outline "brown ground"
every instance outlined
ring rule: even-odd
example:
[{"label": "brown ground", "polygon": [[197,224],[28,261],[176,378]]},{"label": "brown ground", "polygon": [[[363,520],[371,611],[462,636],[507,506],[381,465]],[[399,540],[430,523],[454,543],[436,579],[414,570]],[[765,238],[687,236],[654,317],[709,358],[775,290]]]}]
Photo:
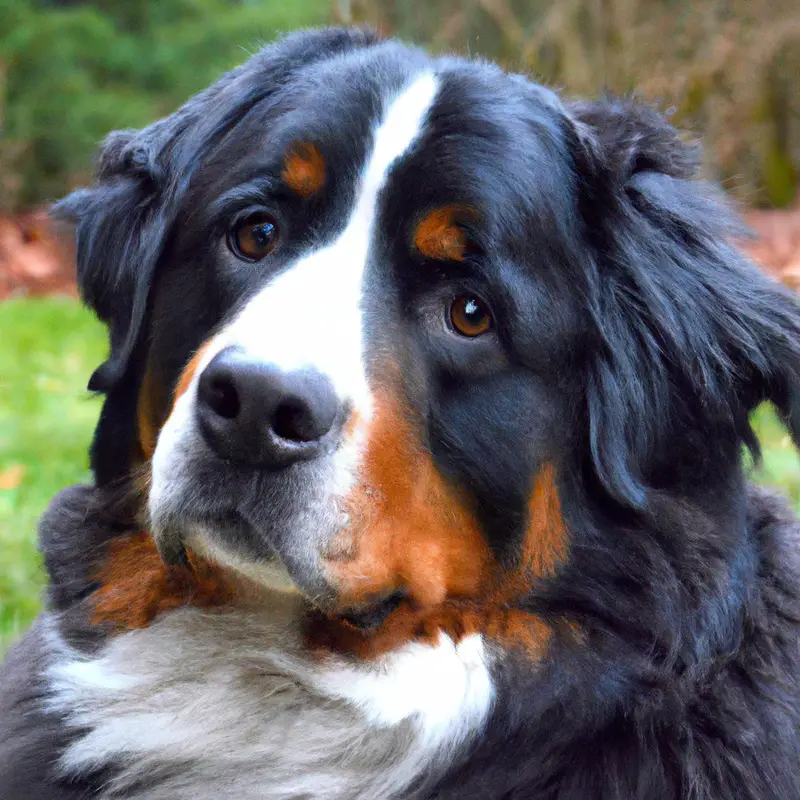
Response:
[{"label": "brown ground", "polygon": [[77,295],[72,249],[65,241],[54,234],[45,213],[39,211],[15,217],[0,216],[0,300],[13,296],[27,295],[60,294]]},{"label": "brown ground", "polygon": [[[0,301],[10,296],[56,294],[76,295],[72,247],[56,236],[49,225],[45,212],[39,211],[15,217],[0,216]],[[788,285],[800,292],[800,208],[789,211],[752,211],[747,216],[747,221],[760,238],[742,244],[757,262]]]},{"label": "brown ground", "polygon": [[751,228],[757,233],[759,238],[744,244],[756,262],[775,274],[786,284],[800,292],[800,208],[789,211],[752,211],[747,216],[747,221]]}]

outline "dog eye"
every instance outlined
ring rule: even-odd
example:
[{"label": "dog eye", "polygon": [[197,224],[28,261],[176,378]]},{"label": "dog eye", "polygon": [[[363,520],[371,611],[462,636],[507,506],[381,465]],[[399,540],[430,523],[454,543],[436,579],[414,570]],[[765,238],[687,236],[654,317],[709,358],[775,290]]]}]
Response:
[{"label": "dog eye", "polygon": [[464,295],[456,298],[452,303],[449,310],[449,316],[452,327],[460,335],[472,338],[479,336],[487,332],[492,327],[492,318],[486,304],[477,297],[470,295]]},{"label": "dog eye", "polygon": [[238,258],[249,261],[256,261],[264,258],[274,249],[278,242],[278,228],[276,220],[268,214],[261,212],[257,212],[246,217],[235,224],[228,234],[228,247]]}]

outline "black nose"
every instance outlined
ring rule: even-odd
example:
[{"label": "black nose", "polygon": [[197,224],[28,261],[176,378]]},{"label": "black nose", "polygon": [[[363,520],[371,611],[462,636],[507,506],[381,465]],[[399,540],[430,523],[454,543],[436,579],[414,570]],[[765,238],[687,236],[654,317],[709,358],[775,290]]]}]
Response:
[{"label": "black nose", "polygon": [[326,377],[313,370],[285,372],[270,364],[254,359],[238,348],[230,347],[219,352],[201,374],[198,386],[197,413],[202,433],[210,447],[222,458],[262,468],[279,467],[317,456],[330,442],[335,428],[340,426],[340,405],[332,385]]}]

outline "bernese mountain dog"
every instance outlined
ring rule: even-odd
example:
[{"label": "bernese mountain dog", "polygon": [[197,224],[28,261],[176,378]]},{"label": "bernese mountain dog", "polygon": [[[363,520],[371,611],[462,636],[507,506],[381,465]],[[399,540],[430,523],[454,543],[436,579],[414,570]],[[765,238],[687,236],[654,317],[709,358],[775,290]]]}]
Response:
[{"label": "bernese mountain dog", "polygon": [[762,401],[772,401],[796,442],[800,435],[800,310],[795,297],[755,269],[730,243],[740,228],[718,193],[697,178],[697,154],[658,113],[624,100],[578,103],[487,63],[440,57],[363,32],[331,29],[293,34],[259,52],[172,115],[140,131],[114,132],[101,150],[95,184],[59,202],[54,214],[75,224],[79,283],[85,301],[109,327],[110,353],[89,384],[106,397],[91,451],[95,485],[65,489],[43,517],[39,535],[49,582],[46,610],[7,659],[0,680],[0,798],[14,800],[234,798],[240,800],[434,798],[450,800],[799,800],[800,791],[800,526],[785,501],[748,483],[747,467],[758,448],[748,415]]}]

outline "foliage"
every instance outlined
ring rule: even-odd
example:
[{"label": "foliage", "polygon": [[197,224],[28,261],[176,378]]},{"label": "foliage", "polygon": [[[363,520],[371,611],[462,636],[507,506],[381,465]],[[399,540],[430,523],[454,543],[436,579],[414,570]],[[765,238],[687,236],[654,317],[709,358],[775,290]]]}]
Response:
[{"label": "foliage", "polygon": [[754,424],[763,448],[762,464],[756,475],[759,481],[767,486],[780,487],[789,497],[796,509],[800,512],[800,457],[788,433],[769,407],[763,406],[754,413]]},{"label": "foliage", "polygon": [[[5,333],[0,353],[0,656],[5,645],[29,624],[39,607],[43,578],[35,544],[36,521],[55,493],[65,486],[89,479],[86,453],[99,409],[98,398],[91,398],[84,388],[88,376],[104,355],[105,337],[102,327],[73,300],[55,298],[47,299],[13,300],[0,304],[0,329]],[[800,511],[800,459],[771,410],[765,407],[756,412],[755,419],[764,450],[764,467],[758,477],[766,483],[784,488]]]},{"label": "foliage", "polygon": [[328,21],[328,0],[251,0],[94,0],[90,2],[44,2],[40,0],[0,0],[0,212],[16,211],[63,195],[70,187],[88,180],[92,154],[98,143],[111,130],[145,125],[169,112],[278,33]]},{"label": "foliage", "polygon": [[800,13],[797,0],[565,0],[174,0],[0,0],[0,212],[18,211],[62,195],[70,186],[87,181],[91,154],[106,133],[118,127],[139,127],[165,114],[278,32],[329,21],[331,8],[339,22],[367,22],[439,50],[490,56],[572,93],[593,95],[608,89],[620,93],[636,92],[672,111],[675,123],[704,137],[709,172],[747,205],[787,206],[796,200],[800,165]]},{"label": "foliage", "polygon": [[606,90],[626,94],[633,91],[673,112],[674,123],[704,137],[710,176],[722,183],[747,205],[786,206],[796,199],[800,148],[800,6],[795,0],[592,0],[339,0],[336,7],[342,20],[365,20],[438,49],[489,55],[514,69],[527,71],[569,93],[594,96]]}]

